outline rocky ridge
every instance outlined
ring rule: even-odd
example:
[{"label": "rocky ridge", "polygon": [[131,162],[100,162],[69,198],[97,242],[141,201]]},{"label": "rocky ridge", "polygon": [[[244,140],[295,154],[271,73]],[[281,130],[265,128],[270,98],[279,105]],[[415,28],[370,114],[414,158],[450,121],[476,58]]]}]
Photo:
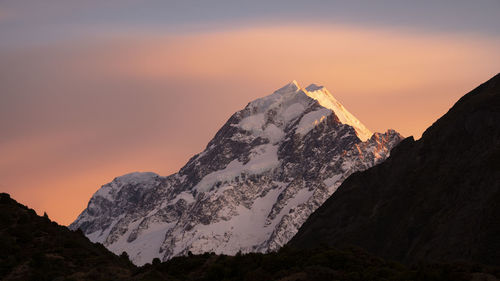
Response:
[{"label": "rocky ridge", "polygon": [[103,186],[92,196],[87,207],[69,228],[81,229],[91,241],[103,243],[107,248],[116,253],[127,252],[134,263],[141,265],[157,257],[164,260],[191,252],[196,254],[206,252],[233,254],[240,252],[264,252],[277,249],[289,241],[313,211],[334,193],[343,180],[353,173],[373,166],[385,160],[391,150],[402,138],[396,131],[389,130],[385,133],[372,133],[337,101],[325,87],[313,85],[303,88],[293,81],[270,95],[251,102],[243,109],[233,114],[208,144],[205,150],[191,158],[178,173],[165,177],[152,173],[133,173],[122,176]]}]

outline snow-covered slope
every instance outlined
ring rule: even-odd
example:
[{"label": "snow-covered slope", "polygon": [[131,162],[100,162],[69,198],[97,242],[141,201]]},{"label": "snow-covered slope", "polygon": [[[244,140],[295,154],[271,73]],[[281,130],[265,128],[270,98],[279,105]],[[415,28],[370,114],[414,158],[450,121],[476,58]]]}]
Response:
[{"label": "snow-covered slope", "polygon": [[338,118],[341,123],[346,124],[352,126],[355,130],[358,137],[363,141],[366,141],[374,134],[369,130],[340,103],[336,100],[330,92],[324,87],[311,84],[306,89],[306,94],[310,97],[318,101],[320,105],[333,111]]},{"label": "snow-covered slope", "polygon": [[366,169],[384,160],[389,154],[390,149],[401,140],[401,136],[393,130],[373,134],[338,102],[325,88],[314,85],[302,88],[294,81],[270,95],[251,102],[242,110],[235,113],[208,144],[205,150],[191,158],[179,172],[167,177],[162,177],[153,173],[134,173],[115,178],[112,182],[101,187],[92,197],[87,207],[69,228],[75,229],[80,228],[92,241],[102,243],[117,254],[126,251],[135,264],[143,264],[157,257],[163,260],[190,252],[196,253],[211,252],[230,254],[253,251],[263,252],[277,249],[289,241],[309,215],[333,194],[342,181],[353,172]]}]

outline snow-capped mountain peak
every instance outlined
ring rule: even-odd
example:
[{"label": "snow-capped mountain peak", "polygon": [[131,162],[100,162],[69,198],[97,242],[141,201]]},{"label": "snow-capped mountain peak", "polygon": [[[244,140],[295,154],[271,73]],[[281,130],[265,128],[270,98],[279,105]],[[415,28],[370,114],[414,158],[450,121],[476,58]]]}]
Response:
[{"label": "snow-capped mountain peak", "polygon": [[298,82],[296,81],[298,80],[293,80],[287,84],[280,89],[289,88],[293,88],[291,89],[295,88],[297,91],[297,89],[301,89],[301,88]]},{"label": "snow-capped mountain peak", "polygon": [[[357,135],[363,142],[367,140],[374,134],[353,115],[339,102],[332,95],[325,87],[312,84],[304,88],[300,87],[297,81],[295,80],[287,84],[270,95],[256,100],[249,104],[254,113],[260,113],[264,114],[267,110],[279,107],[281,108],[276,116],[282,116],[282,112],[286,118],[284,125],[289,121],[293,120],[293,117],[300,115],[305,109],[303,105],[309,102],[308,97],[314,99],[322,106],[333,111],[341,123],[352,126],[354,128]],[[258,126],[265,121],[261,116],[257,116],[255,121],[260,123],[252,123]]]},{"label": "snow-capped mountain peak", "polygon": [[142,188],[149,188],[153,186],[156,181],[161,177],[155,173],[151,172],[131,172],[133,173],[126,174],[116,178],[110,183],[101,187],[93,196],[99,196],[111,200],[118,195],[122,187],[128,185],[137,185]]},{"label": "snow-capped mountain peak", "polygon": [[[333,96],[325,87],[312,84],[305,88],[300,87],[297,81],[294,80],[277,90],[271,95],[258,99],[250,103],[251,113],[257,116],[245,120],[243,125],[249,129],[261,128],[266,121],[264,117],[268,110],[273,109],[277,110],[276,115],[284,118],[280,124],[286,126],[288,122],[294,120],[294,117],[299,116],[306,109],[304,105],[310,102],[307,97],[315,100],[323,107],[333,111],[341,123],[352,126],[355,130],[358,137],[363,141],[367,140],[374,134],[364,125],[339,102]],[[320,119],[327,116],[322,113],[317,113]],[[318,121],[315,118],[313,122]]]},{"label": "snow-capped mountain peak", "polygon": [[354,172],[368,168],[384,160],[389,154],[390,149],[402,139],[397,132],[390,130],[383,134],[376,133],[370,138],[371,133],[323,87],[312,85],[302,89],[295,80],[269,95],[252,101],[243,109],[233,114],[210,142],[204,151],[192,157],[178,173],[163,178],[153,173],[134,173],[119,177],[99,189],[92,197],[87,207],[69,228],[80,228],[92,241],[102,243],[116,254],[126,250],[133,262],[140,265],[158,257],[164,260],[191,252],[196,253],[211,252],[231,254],[254,251],[264,252],[277,249],[291,239],[308,216],[330,196],[347,176]]}]

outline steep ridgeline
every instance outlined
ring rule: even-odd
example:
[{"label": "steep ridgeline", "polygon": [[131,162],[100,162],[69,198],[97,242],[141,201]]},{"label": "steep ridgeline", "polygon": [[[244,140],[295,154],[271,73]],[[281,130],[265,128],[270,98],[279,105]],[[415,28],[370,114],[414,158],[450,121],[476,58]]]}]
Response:
[{"label": "steep ridgeline", "polygon": [[392,149],[402,138],[397,132],[390,130],[383,134],[377,133],[373,134],[340,104],[325,88],[313,85],[303,89],[294,81],[268,96],[251,102],[242,110],[235,113],[217,133],[202,153],[196,155],[177,173],[164,178],[153,173],[133,173],[116,178],[110,183],[105,185],[94,194],[87,207],[69,228],[75,229],[79,228],[93,241],[102,243],[116,254],[126,250],[135,264],[143,264],[158,256],[162,261],[181,254],[210,252],[233,254],[239,252],[263,252],[277,249],[289,241],[309,215],[329,197],[346,177],[356,171],[364,170],[384,160]]},{"label": "steep ridgeline", "polygon": [[422,260],[453,262],[458,261],[476,262],[493,265],[500,265],[500,73],[463,97],[442,117],[427,129],[420,140],[406,139],[393,149],[391,156],[383,163],[348,178],[339,188],[335,195],[326,201],[304,224],[290,243],[294,247],[312,248],[325,244],[333,245],[354,244],[382,257],[413,263]]}]

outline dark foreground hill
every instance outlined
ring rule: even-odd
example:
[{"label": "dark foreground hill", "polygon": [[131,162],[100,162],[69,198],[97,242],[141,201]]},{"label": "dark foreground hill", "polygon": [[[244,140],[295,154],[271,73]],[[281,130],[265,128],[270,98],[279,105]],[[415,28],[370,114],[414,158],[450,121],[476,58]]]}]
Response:
[{"label": "dark foreground hill", "polygon": [[359,246],[376,255],[412,264],[421,260],[477,262],[500,266],[500,73],[463,97],[441,118],[425,131],[421,139],[417,141],[410,137],[404,140],[391,152],[391,156],[383,163],[365,171],[354,174],[343,183],[335,194],[313,213],[288,245],[304,248],[314,248],[322,243],[332,246],[350,244]]},{"label": "dark foreground hill", "polygon": [[91,243],[80,231],[72,231],[51,221],[46,217],[40,217],[32,210],[10,198],[8,194],[0,193],[0,280],[58,280],[57,277],[65,276],[67,278],[59,280],[117,280],[129,277],[135,267],[124,257],[120,258],[107,250],[103,245]]},{"label": "dark foreground hill", "polygon": [[479,280],[495,280],[495,276],[500,276],[500,269],[488,268],[479,265],[449,264],[420,265],[411,268],[394,262],[385,261],[356,248],[341,250],[328,248],[300,250],[285,248],[276,253],[264,254],[259,253],[231,256],[208,254],[174,258],[161,264],[157,258],[153,263],[138,268],[129,262],[126,256],[118,257],[99,244],[93,244],[79,231],[74,232],[43,217],[37,216],[35,212],[11,199],[8,194],[1,193],[0,201],[0,280],[156,280],[249,280],[253,281],[264,280],[470,280],[475,277]]}]

